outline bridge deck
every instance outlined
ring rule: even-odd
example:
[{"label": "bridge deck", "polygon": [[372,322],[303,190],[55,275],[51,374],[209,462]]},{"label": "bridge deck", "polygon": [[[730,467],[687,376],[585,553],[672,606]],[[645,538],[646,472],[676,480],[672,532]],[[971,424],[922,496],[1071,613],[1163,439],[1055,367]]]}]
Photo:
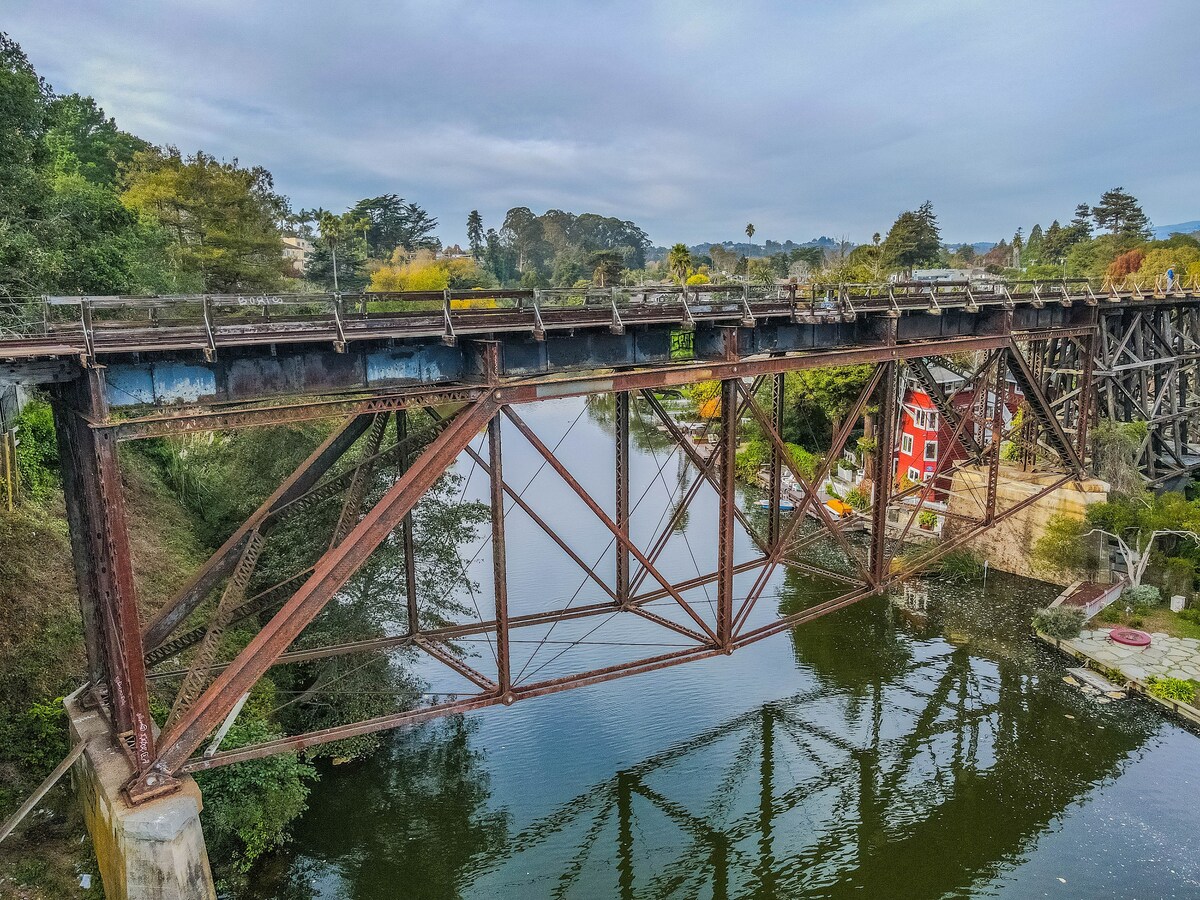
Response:
[{"label": "bridge deck", "polygon": [[998,283],[981,290],[965,285],[816,290],[750,289],[740,285],[682,289],[663,287],[580,292],[570,296],[548,291],[480,291],[254,296],[237,295],[47,298],[28,304],[0,304],[0,358],[15,359],[200,351],[279,344],[346,344],[383,340],[454,340],[461,336],[531,334],[539,338],[550,332],[656,325],[737,324],[762,319],[784,319],[800,325],[852,321],[856,318],[1030,307],[1114,304],[1131,305],[1200,301],[1200,289],[1148,293],[1138,290],[1097,292],[1085,281],[1054,283]]}]

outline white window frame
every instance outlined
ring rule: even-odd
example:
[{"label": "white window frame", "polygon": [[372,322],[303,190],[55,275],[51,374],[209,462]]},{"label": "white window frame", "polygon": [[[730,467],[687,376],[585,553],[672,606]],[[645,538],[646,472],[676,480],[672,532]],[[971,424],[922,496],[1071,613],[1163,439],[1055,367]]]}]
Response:
[{"label": "white window frame", "polygon": [[901,451],[906,454],[912,454],[913,452],[914,443],[912,434],[908,433],[904,433],[902,436],[901,445]]},{"label": "white window frame", "polygon": [[917,468],[909,466],[907,473],[908,479],[914,483],[918,483],[922,481],[922,473]]},{"label": "white window frame", "polygon": [[[923,460],[929,462],[936,462],[938,458],[938,442],[935,438],[934,440],[927,440],[924,445],[923,452]],[[932,456],[930,456],[932,447]]]}]

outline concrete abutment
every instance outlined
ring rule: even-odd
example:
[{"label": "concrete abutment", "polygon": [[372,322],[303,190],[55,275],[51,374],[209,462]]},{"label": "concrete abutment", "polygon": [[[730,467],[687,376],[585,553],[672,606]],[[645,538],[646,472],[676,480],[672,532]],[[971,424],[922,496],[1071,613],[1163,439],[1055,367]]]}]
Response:
[{"label": "concrete abutment", "polygon": [[85,742],[87,748],[72,770],[72,779],[95,850],[107,900],[212,900],[216,898],[200,821],[202,803],[199,788],[191,777],[182,777],[180,789],[170,795],[131,807],[120,790],[133,774],[132,764],[117,744],[106,719],[97,711],[83,709],[75,699],[68,698],[66,704],[72,742]]}]

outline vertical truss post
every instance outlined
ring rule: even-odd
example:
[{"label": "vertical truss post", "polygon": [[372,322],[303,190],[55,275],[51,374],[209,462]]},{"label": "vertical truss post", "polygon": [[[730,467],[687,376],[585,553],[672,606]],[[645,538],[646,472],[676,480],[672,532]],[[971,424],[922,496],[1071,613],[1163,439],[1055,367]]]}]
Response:
[{"label": "vertical truss post", "polygon": [[877,586],[884,582],[888,574],[887,545],[887,516],[893,484],[893,467],[898,397],[898,384],[897,361],[888,361],[881,364],[884,371],[881,385],[879,407],[880,425],[875,452],[874,472],[875,478],[872,512],[872,529],[869,554],[869,568],[872,581]]},{"label": "vertical truss post", "polygon": [[[783,463],[781,454],[775,443],[770,442],[770,451],[768,529],[767,540],[768,548],[774,548],[779,541],[781,528],[782,483]],[[771,379],[771,392],[772,412],[776,431],[782,436],[784,429],[784,405],[785,373],[780,372]]]},{"label": "vertical truss post", "polygon": [[[419,613],[417,603],[415,544],[412,513],[410,512],[402,519],[401,532],[405,571],[405,588],[408,624],[408,633],[413,636],[420,631]],[[406,409],[398,409],[396,413],[397,447],[399,458],[397,462],[398,473],[401,477],[411,465],[413,454],[408,442],[408,414]]]},{"label": "vertical truss post", "polygon": [[719,468],[720,485],[719,494],[719,521],[717,575],[717,636],[719,644],[728,652],[732,652],[733,595],[734,569],[734,526],[736,499],[735,466],[736,459],[739,403],[738,398],[739,379],[727,379],[721,382],[721,411],[722,421],[719,444],[715,450],[720,455]]},{"label": "vertical truss post", "polygon": [[80,426],[63,386],[55,386],[53,409],[69,532],[71,539],[73,564],[80,605],[89,677],[93,692],[99,691],[107,678],[104,624],[100,613],[98,596],[88,550],[91,532],[86,505],[84,501],[80,472],[84,463],[79,454],[79,440],[74,432]]},{"label": "vertical truss post", "polygon": [[1094,377],[1096,334],[1094,330],[1085,337],[1079,339],[1078,344],[1081,357],[1081,370],[1077,408],[1078,415],[1076,436],[1077,446],[1077,453],[1080,459],[1086,462],[1088,455],[1088,439],[1093,407],[1095,390],[1093,385]]},{"label": "vertical truss post", "polygon": [[507,565],[504,520],[504,488],[502,462],[501,429],[501,417],[495,416],[488,422],[491,515],[496,632],[497,683],[499,692],[506,702],[511,702],[511,677],[507,585]]},{"label": "vertical truss post", "polygon": [[[629,476],[630,448],[629,391],[620,391],[615,394],[615,452],[616,524],[625,534],[629,534]],[[616,549],[616,592],[619,603],[628,603],[630,593],[630,555],[627,548],[618,542]]]},{"label": "vertical truss post", "polygon": [[[990,525],[995,521],[1001,451],[1004,399],[1006,392],[1005,365],[1004,354],[997,354],[994,387],[994,401],[991,420],[991,440],[989,452],[987,489],[983,521],[985,525]],[[984,391],[986,396],[986,381]]]},{"label": "vertical truss post", "polygon": [[[139,618],[115,436],[111,431],[94,431],[87,421],[104,421],[108,415],[103,369],[89,367],[74,385],[57,393],[56,416],[65,433],[61,439],[67,451],[63,460],[66,487],[79,495],[70,518],[72,548],[77,576],[87,573],[80,581],[83,618],[92,635],[88,640],[90,651],[101,655],[117,733],[130,739],[134,763],[139,772],[146,772],[154,758],[155,742],[149,706]],[[88,661],[98,668],[100,660]]]}]

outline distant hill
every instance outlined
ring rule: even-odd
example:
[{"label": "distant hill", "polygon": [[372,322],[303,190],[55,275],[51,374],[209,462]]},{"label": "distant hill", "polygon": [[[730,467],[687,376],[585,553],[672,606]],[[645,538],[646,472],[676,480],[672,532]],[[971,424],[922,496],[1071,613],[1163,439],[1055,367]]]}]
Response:
[{"label": "distant hill", "polygon": [[1168,238],[1173,234],[1191,234],[1200,230],[1200,220],[1196,220],[1187,222],[1169,225],[1156,226],[1152,227],[1152,233],[1155,239],[1164,240]]}]

